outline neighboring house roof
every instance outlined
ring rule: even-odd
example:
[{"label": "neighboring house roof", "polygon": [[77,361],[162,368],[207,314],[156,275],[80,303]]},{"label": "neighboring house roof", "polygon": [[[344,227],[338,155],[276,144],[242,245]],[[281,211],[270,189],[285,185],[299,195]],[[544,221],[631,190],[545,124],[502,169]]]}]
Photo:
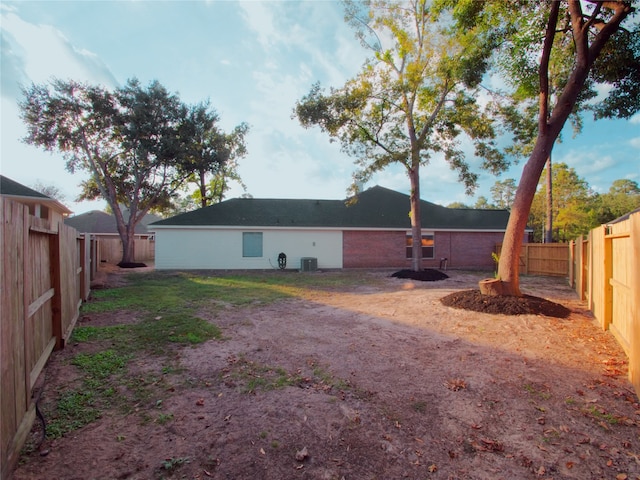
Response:
[{"label": "neighboring house roof", "polygon": [[0,174],[0,195],[9,198],[13,198],[19,201],[30,204],[39,203],[47,205],[64,214],[69,214],[73,212],[70,209],[58,201],[33,189],[23,185]]},{"label": "neighboring house roof", "polygon": [[[106,234],[118,234],[117,226],[115,216],[102,211],[94,210],[89,212],[64,219],[66,224],[83,233]],[[136,227],[135,234],[144,234],[149,233],[145,225],[153,220],[160,218],[153,215],[145,217]],[[125,221],[129,216],[125,215]]]},{"label": "neighboring house roof", "polygon": [[[359,194],[355,203],[348,205],[346,200],[266,199],[238,198],[229,200],[153,223],[149,226],[151,231],[156,227],[195,226],[299,227],[401,229],[411,229],[410,217],[410,196],[377,185]],[[505,230],[510,212],[504,210],[452,209],[421,200],[422,229],[487,230]]]}]

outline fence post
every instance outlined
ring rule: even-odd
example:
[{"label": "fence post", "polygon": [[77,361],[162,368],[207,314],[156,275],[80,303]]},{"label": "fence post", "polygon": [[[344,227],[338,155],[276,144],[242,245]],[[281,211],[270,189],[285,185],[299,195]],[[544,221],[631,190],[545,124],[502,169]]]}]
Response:
[{"label": "fence post", "polygon": [[635,389],[637,395],[640,397],[640,212],[630,216],[629,222],[631,251],[629,261],[630,259],[631,272],[629,285],[631,290],[631,308],[629,314],[632,316],[630,324],[630,344],[629,367],[629,378]]},{"label": "fence post", "polygon": [[613,287],[610,282],[613,276],[613,240],[607,235],[608,231],[605,230],[604,247],[604,256],[603,260],[604,264],[604,300],[603,298],[604,308],[603,329],[608,330],[612,321],[613,311]]},{"label": "fence post", "polygon": [[56,339],[56,349],[63,349],[62,312],[61,279],[61,266],[60,243],[60,234],[58,229],[58,233],[50,235],[50,257],[51,279],[52,285],[54,292],[51,302],[52,310],[52,334]]},{"label": "fence post", "polygon": [[568,264],[569,276],[569,284],[572,289],[575,289],[575,263],[576,259],[575,257],[576,241],[573,240],[569,242],[569,260]]}]

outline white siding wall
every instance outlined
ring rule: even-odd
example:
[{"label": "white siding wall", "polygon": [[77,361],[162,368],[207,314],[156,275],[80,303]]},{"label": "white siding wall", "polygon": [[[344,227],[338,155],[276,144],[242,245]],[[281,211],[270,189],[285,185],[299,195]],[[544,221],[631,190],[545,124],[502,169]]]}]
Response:
[{"label": "white siding wall", "polygon": [[[342,268],[342,231],[278,229],[279,230],[248,229],[188,229],[158,228],[155,234],[155,268],[160,270],[165,269],[263,269],[278,268],[278,256],[281,251],[287,255],[287,269],[300,269],[300,258],[305,257],[314,257],[318,259],[318,268]],[[242,258],[242,232],[263,232],[263,257],[255,258]]]}]

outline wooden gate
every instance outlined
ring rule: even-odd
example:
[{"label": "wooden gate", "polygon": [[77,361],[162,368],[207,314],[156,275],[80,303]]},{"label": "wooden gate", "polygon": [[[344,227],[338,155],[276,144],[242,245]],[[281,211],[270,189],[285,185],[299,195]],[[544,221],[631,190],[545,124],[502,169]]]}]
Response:
[{"label": "wooden gate", "polygon": [[631,262],[631,240],[628,222],[609,226],[605,235],[605,274],[609,281],[605,288],[609,290],[605,307],[605,322],[628,355],[630,351],[632,325],[631,304],[632,299],[631,282],[631,270],[629,266]]}]

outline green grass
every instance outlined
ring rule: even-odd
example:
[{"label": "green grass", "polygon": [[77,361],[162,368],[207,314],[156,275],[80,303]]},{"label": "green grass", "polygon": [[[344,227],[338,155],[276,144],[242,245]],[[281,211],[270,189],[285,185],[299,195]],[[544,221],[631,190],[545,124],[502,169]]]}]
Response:
[{"label": "green grass", "polygon": [[595,419],[601,422],[611,425],[616,425],[620,423],[620,419],[616,415],[609,413],[607,413],[604,409],[594,405],[586,409],[586,413]]},{"label": "green grass", "polygon": [[73,358],[71,363],[79,367],[84,372],[87,377],[98,380],[102,380],[123,369],[126,365],[129,357],[118,354],[110,349],[93,354],[78,354]]}]

